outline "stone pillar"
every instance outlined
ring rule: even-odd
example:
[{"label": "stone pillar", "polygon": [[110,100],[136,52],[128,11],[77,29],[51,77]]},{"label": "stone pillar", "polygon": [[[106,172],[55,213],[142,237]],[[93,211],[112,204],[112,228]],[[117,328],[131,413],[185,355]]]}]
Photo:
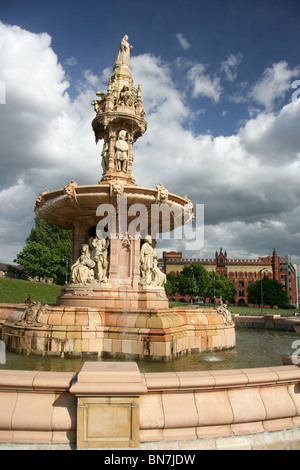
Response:
[{"label": "stone pillar", "polygon": [[131,447],[135,448],[139,446],[139,396],[147,392],[147,388],[143,382],[136,363],[112,362],[85,362],[77,377],[76,383],[71,386],[70,393],[77,395],[77,449],[102,448],[126,448]]},{"label": "stone pillar", "polygon": [[140,278],[140,242],[139,238],[135,239],[127,238],[110,238],[110,260],[109,277],[108,281],[114,288],[123,287],[128,287],[137,289]]}]

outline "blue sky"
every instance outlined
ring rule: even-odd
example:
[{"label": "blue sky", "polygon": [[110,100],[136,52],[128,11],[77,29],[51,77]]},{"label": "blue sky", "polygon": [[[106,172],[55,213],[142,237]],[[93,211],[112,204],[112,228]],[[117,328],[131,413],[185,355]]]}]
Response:
[{"label": "blue sky", "polygon": [[[121,38],[127,33],[132,46],[131,68],[134,81],[141,83],[143,103],[148,123],[148,132],[135,144],[135,177],[139,184],[154,187],[160,182],[171,191],[183,195],[187,193],[193,202],[205,205],[205,244],[196,257],[211,257],[220,246],[227,250],[229,257],[249,258],[270,254],[275,246],[280,255],[291,254],[295,263],[300,264],[299,156],[300,152],[299,122],[300,112],[298,101],[292,101],[293,83],[300,78],[299,32],[300,2],[296,0],[208,0],[175,0],[111,2],[90,0],[80,1],[2,0],[0,10],[0,79],[6,88],[5,104],[0,104],[0,157],[1,163],[0,192],[0,261],[10,262],[23,245],[33,223],[33,208],[36,197],[46,188],[57,189],[74,179],[80,184],[95,184],[100,179],[99,148],[95,146],[90,123],[94,115],[90,104],[97,91],[106,91],[107,78],[111,74]],[[180,244],[163,248],[180,249]]]}]

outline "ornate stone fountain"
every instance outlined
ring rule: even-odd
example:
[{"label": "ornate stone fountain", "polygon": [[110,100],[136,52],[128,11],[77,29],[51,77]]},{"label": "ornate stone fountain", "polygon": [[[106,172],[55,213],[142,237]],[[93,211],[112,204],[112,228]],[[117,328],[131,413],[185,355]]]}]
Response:
[{"label": "ornate stone fountain", "polygon": [[25,353],[48,355],[94,355],[112,357],[150,358],[154,360],[166,360],[184,353],[208,350],[230,348],[235,346],[235,329],[226,305],[219,309],[183,308],[170,308],[164,289],[165,276],[158,267],[155,240],[157,234],[174,229],[189,221],[193,216],[193,206],[187,196],[182,197],[171,193],[159,183],[155,189],[139,186],[132,177],[133,156],[133,144],[148,129],[142,104],[140,85],[134,89],[130,68],[130,54],[132,47],[128,42],[128,36],[123,37],[106,93],[96,92],[97,99],[92,102],[96,113],[92,125],[97,143],[103,139],[102,158],[103,175],[99,183],[94,185],[80,186],[73,180],[62,189],[53,191],[45,190],[37,199],[35,211],[40,217],[61,228],[72,230],[73,240],[71,277],[70,283],[63,287],[56,306],[43,306],[38,302],[29,306],[21,305],[10,316],[3,326],[3,337],[9,350]]}]

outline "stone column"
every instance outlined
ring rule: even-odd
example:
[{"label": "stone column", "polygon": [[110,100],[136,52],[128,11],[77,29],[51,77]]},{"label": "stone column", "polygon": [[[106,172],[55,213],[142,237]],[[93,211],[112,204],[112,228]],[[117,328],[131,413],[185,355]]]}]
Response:
[{"label": "stone column", "polygon": [[122,238],[110,238],[110,260],[109,277],[108,281],[114,288],[123,287],[128,287],[137,289],[140,278],[140,239]]}]

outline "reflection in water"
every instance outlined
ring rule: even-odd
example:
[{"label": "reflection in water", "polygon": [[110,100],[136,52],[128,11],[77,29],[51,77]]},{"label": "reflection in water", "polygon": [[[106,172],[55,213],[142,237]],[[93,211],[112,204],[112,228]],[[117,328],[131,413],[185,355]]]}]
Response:
[{"label": "reflection in water", "polygon": [[[236,329],[236,348],[223,351],[206,352],[181,356],[169,362],[136,361],[141,372],[149,372],[192,371],[224,369],[240,369],[245,368],[278,366],[282,365],[282,355],[293,354],[292,343],[300,337],[297,333],[280,331],[241,329]],[[6,352],[6,365],[0,365],[0,369],[36,370],[47,371],[78,372],[85,361],[93,360],[89,358],[69,358],[30,356],[23,355]],[[114,359],[94,359],[94,360],[111,361]]]}]

